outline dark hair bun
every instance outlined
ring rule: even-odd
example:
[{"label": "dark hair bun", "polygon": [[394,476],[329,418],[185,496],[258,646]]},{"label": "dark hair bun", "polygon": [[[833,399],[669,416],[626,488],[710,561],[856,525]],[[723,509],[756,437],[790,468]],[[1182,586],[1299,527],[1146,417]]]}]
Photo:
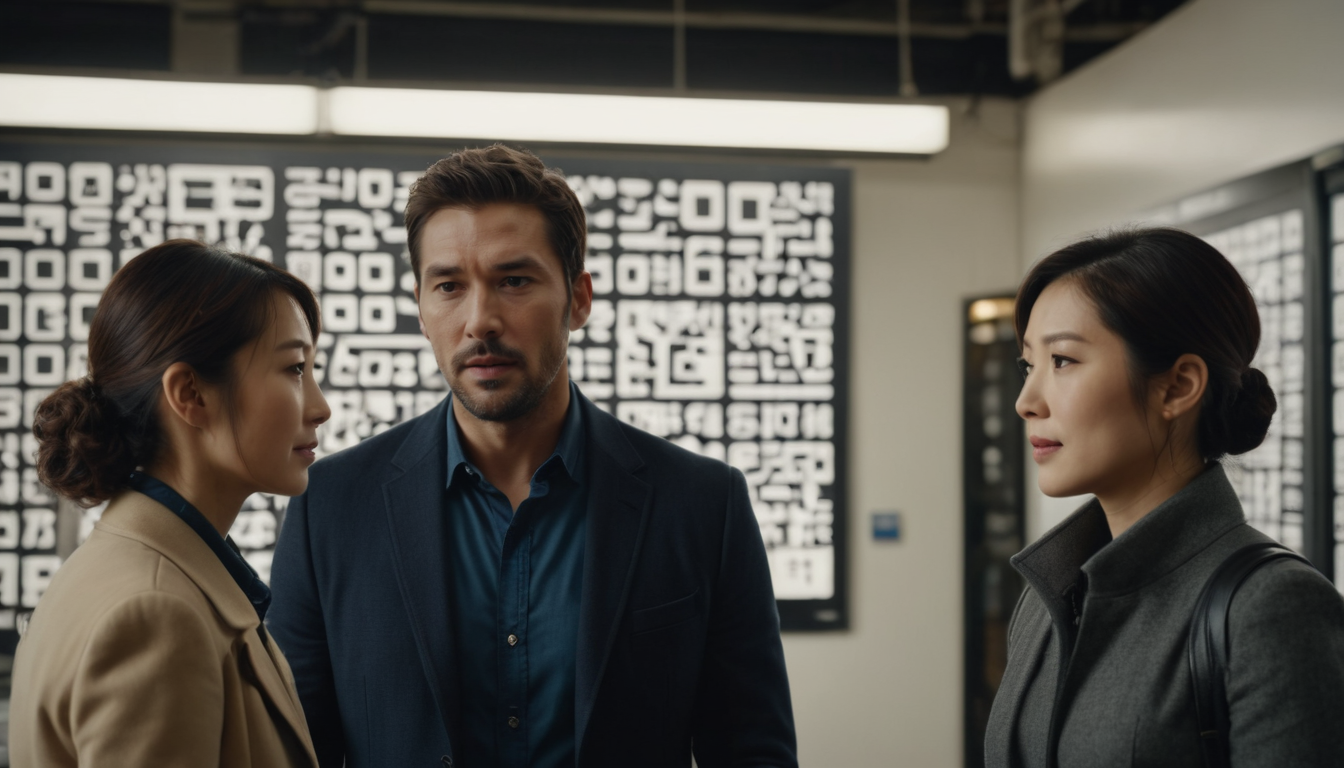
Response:
[{"label": "dark hair bun", "polygon": [[33,431],[38,441],[37,466],[39,479],[57,493],[84,506],[92,506],[108,499],[126,486],[127,477],[136,466],[133,447],[120,423],[115,405],[105,398],[89,378],[67,382],[42,401],[34,413]]},{"label": "dark hair bun", "polygon": [[1265,438],[1272,418],[1277,408],[1277,400],[1264,373],[1254,368],[1248,368],[1241,376],[1241,388],[1230,407],[1227,453],[1235,455],[1245,453],[1259,446]]}]

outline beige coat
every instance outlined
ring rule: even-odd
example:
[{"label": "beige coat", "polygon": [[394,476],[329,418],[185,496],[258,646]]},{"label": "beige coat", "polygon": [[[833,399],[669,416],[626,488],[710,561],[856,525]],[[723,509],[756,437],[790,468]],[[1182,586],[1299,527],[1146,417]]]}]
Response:
[{"label": "beige coat", "polygon": [[14,768],[112,767],[184,768],[318,765],[289,667],[273,640],[262,641],[256,611],[212,550],[179,518],[145,495],[129,491],[114,499],[88,539],[59,570],[39,604],[16,652],[10,721],[10,755]]}]

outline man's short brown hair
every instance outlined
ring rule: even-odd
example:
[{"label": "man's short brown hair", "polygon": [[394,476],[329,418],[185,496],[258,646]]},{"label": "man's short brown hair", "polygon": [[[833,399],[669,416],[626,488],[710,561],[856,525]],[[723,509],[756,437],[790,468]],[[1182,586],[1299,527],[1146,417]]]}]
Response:
[{"label": "man's short brown hair", "polygon": [[498,145],[462,150],[434,163],[410,188],[405,217],[411,263],[418,285],[420,272],[420,233],[427,220],[437,211],[446,208],[476,209],[491,203],[513,203],[535,206],[544,217],[551,246],[560,260],[568,288],[584,269],[586,246],[586,217],[581,203],[559,169],[548,168],[531,152]]}]

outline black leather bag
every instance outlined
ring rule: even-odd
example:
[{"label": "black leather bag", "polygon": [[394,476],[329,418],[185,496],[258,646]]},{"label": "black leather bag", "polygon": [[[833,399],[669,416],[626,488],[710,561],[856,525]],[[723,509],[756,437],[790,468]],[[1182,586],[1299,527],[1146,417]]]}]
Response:
[{"label": "black leather bag", "polygon": [[1196,604],[1187,643],[1188,658],[1191,674],[1201,749],[1205,768],[1230,768],[1230,719],[1226,688],[1226,677],[1228,662],[1228,619],[1232,598],[1245,579],[1260,566],[1279,558],[1292,558],[1311,565],[1306,558],[1280,545],[1268,543],[1245,546],[1231,554],[1209,578]]}]

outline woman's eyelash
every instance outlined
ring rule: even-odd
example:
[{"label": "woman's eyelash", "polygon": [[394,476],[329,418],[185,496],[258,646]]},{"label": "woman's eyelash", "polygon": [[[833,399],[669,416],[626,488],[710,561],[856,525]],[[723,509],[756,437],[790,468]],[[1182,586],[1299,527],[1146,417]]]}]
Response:
[{"label": "woman's eyelash", "polygon": [[1032,367],[1024,358],[1020,357],[1015,360],[1021,376],[1025,379],[1030,372]]}]

